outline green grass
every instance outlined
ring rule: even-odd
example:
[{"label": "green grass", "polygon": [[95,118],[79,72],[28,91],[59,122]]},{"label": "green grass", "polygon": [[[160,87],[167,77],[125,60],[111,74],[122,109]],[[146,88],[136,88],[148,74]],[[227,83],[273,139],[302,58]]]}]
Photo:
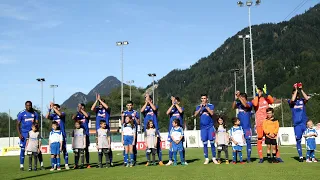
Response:
[{"label": "green grass", "polygon": [[[88,179],[96,180],[103,179],[119,179],[123,180],[130,179],[137,179],[141,180],[146,179],[150,180],[163,179],[195,180],[200,179],[204,180],[207,179],[235,179],[239,180],[258,179],[262,180],[265,179],[306,179],[310,180],[315,179],[319,179],[318,173],[320,167],[320,163],[300,163],[295,159],[293,158],[297,156],[296,148],[289,146],[280,148],[281,156],[285,163],[277,164],[270,164],[266,162],[262,164],[258,164],[258,160],[254,159],[252,163],[243,165],[239,164],[233,165],[234,164],[225,165],[227,164],[215,165],[212,163],[208,165],[203,165],[204,160],[203,156],[203,152],[201,148],[192,148],[186,150],[186,155],[189,165],[187,166],[168,167],[164,166],[146,167],[144,165],[145,159],[144,152],[139,152],[138,162],[142,164],[132,168],[126,168],[122,166],[122,153],[118,151],[114,152],[114,161],[117,166],[109,169],[97,169],[97,168],[73,170],[66,170],[51,172],[48,170],[33,172],[23,171],[22,173],[19,169],[19,157],[0,157],[0,169],[1,179],[7,180],[10,179],[53,179],[57,180]],[[91,162],[95,165],[97,161],[97,153],[91,153]],[[49,156],[45,154],[44,159],[45,166],[49,167],[50,161]],[[163,158],[168,160],[168,154],[167,150],[163,150]],[[254,146],[252,156],[254,158],[258,157],[256,149]],[[69,162],[73,162],[73,154],[70,154]],[[229,156],[232,157],[231,148],[229,148]],[[27,171],[27,162],[26,160],[25,164],[25,168]],[[319,147],[316,155],[320,154]],[[246,157],[246,153],[244,153],[244,157]],[[221,157],[224,157],[223,152]],[[61,163],[64,163],[63,158]]]}]

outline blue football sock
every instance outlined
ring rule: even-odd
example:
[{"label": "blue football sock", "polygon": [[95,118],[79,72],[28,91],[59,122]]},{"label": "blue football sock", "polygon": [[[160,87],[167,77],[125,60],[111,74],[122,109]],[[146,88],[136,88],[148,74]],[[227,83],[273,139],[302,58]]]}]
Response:
[{"label": "blue football sock", "polygon": [[296,145],[299,157],[303,157],[302,154],[302,148],[301,143],[301,139],[297,140],[296,141],[297,144]]},{"label": "blue football sock", "polygon": [[130,155],[130,162],[133,163],[134,161],[134,154],[132,152]]},{"label": "blue football sock", "polygon": [[57,158],[57,167],[60,167],[60,158],[61,157]]},{"label": "blue football sock", "polygon": [[51,163],[53,169],[55,164],[54,162],[54,158],[51,158]]},{"label": "blue football sock", "polygon": [[240,159],[240,162],[244,161],[243,160],[242,151],[238,151]]},{"label": "blue football sock", "polygon": [[233,151],[233,162],[236,162],[237,152],[235,151]]},{"label": "blue football sock", "polygon": [[125,153],[125,161],[123,162],[128,163],[128,155],[129,154]]},{"label": "blue football sock", "polygon": [[251,158],[251,151],[252,147],[251,144],[251,140],[249,139],[246,140],[247,148],[247,160],[250,160]]},{"label": "blue football sock", "polygon": [[177,151],[174,151],[173,153],[174,163],[177,163]]},{"label": "blue football sock", "polygon": [[213,159],[214,158],[216,157],[216,150],[214,141],[210,141],[211,149]]},{"label": "blue football sock", "polygon": [[157,152],[159,161],[162,161],[162,151],[160,146],[158,149],[157,147]]},{"label": "blue football sock", "polygon": [[22,164],[24,164],[25,152],[25,148],[21,148],[20,153],[20,164],[24,165]]},{"label": "blue football sock", "polygon": [[311,152],[310,150],[307,150],[306,157],[307,160],[310,158]]},{"label": "blue football sock", "polygon": [[207,142],[203,142],[204,148],[203,146],[204,153],[204,157],[207,158],[208,158],[208,146]]},{"label": "blue football sock", "polygon": [[124,162],[126,162],[125,151],[124,149],[123,151],[123,156]]},{"label": "blue football sock", "polygon": [[68,164],[68,153],[65,149],[64,156],[65,164]]},{"label": "blue football sock", "polygon": [[181,163],[184,163],[185,162],[183,154],[183,151],[179,151],[180,159],[181,159]]},{"label": "blue football sock", "polygon": [[172,160],[173,152],[172,153],[171,149],[169,149],[169,160]]},{"label": "blue football sock", "polygon": [[311,158],[315,158],[315,150],[311,150],[311,154],[310,152],[311,156],[310,154]]}]

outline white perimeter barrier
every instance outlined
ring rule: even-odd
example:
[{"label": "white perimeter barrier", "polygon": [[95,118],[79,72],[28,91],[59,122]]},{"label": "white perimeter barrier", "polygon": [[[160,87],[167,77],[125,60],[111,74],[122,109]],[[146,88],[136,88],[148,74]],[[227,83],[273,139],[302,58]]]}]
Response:
[{"label": "white perimeter barrier", "polygon": [[[10,140],[11,147],[9,147],[9,138],[0,138],[0,156],[12,156],[20,154],[19,139],[18,137],[11,137]],[[202,143],[200,134],[200,130],[189,130],[184,132],[185,138],[184,146],[190,148],[196,148],[203,147],[203,143]],[[278,137],[280,145],[295,145],[296,143],[294,131],[294,127],[280,127]],[[170,144],[167,140],[168,136],[168,132],[163,132],[165,133],[160,133],[161,139],[161,149],[169,149]],[[144,142],[144,134],[138,134],[137,150],[145,150],[146,148]],[[111,147],[113,151],[122,151],[124,148],[121,142],[113,142]],[[89,152],[97,152],[96,145],[95,143],[91,143],[89,147]],[[44,154],[48,154],[48,145],[44,145],[46,146],[42,146],[42,151]],[[67,150],[70,154],[73,152],[71,144],[67,144]],[[319,135],[316,139],[317,144],[320,144],[320,130],[317,131]],[[302,138],[302,144],[305,144],[305,140],[306,139]],[[208,143],[209,148],[211,143]]]}]

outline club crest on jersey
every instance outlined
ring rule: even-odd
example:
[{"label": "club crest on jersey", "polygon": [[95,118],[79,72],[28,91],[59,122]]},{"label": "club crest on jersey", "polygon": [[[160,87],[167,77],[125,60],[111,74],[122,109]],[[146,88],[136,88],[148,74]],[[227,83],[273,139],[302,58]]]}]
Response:
[{"label": "club crest on jersey", "polygon": [[34,114],[30,115],[33,117],[34,117]]},{"label": "club crest on jersey", "polygon": [[299,104],[303,104],[302,100],[301,102],[300,100]]}]

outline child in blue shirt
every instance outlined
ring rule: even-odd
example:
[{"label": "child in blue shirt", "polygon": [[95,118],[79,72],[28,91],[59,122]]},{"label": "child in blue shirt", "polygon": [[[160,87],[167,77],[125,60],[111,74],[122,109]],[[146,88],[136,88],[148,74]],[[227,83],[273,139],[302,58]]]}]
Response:
[{"label": "child in blue shirt", "polygon": [[245,141],[243,129],[240,125],[240,121],[238,118],[234,117],[233,119],[232,117],[232,121],[234,125],[230,130],[230,137],[232,141],[233,157],[233,164],[237,164],[236,163],[237,154],[239,154],[240,160],[240,164],[244,164],[242,156],[242,148],[246,141]]},{"label": "child in blue shirt", "polygon": [[171,151],[173,152],[174,160],[174,166],[177,166],[177,153],[179,150],[179,153],[181,161],[181,165],[185,165],[185,163],[183,153],[183,144],[182,140],[184,136],[183,130],[181,126],[180,128],[180,121],[179,119],[175,119],[172,123],[173,128],[171,130],[170,134],[172,141],[172,147]]},{"label": "child in blue shirt", "polygon": [[306,158],[306,162],[317,162],[317,160],[315,158],[316,142],[316,138],[318,135],[317,130],[313,128],[313,124],[312,120],[308,120],[307,123],[307,129],[304,131],[303,136],[306,140],[306,147],[307,151]]}]

